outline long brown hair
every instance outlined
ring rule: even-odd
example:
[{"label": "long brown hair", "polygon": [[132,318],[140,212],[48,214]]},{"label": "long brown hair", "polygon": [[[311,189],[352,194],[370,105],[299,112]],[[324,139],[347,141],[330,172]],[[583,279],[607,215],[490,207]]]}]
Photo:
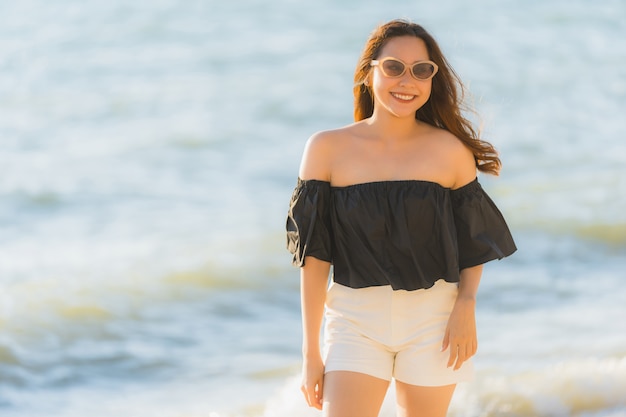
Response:
[{"label": "long brown hair", "polygon": [[430,99],[415,113],[416,119],[449,131],[462,141],[473,153],[478,171],[498,175],[501,167],[501,162],[495,149],[490,143],[480,139],[478,133],[473,127],[471,122],[463,116],[462,112],[469,110],[463,103],[464,89],[462,82],[445,58],[433,37],[420,25],[404,20],[393,20],[378,27],[373,31],[366,44],[356,68],[354,79],[354,120],[358,121],[368,118],[373,114],[374,102],[370,86],[365,82],[371,70],[371,61],[378,58],[381,51],[387,41],[395,37],[406,36],[412,36],[422,39],[425,43],[429,54],[429,58],[438,65],[439,71],[432,80],[432,87]]}]

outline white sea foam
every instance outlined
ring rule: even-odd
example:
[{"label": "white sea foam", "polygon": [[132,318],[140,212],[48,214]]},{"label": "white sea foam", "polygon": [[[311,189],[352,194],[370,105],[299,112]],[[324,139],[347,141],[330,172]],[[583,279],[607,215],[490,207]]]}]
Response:
[{"label": "white sea foam", "polygon": [[498,375],[490,369],[489,375],[481,374],[475,383],[461,387],[454,398],[451,408],[451,415],[459,417],[485,416],[538,417],[546,416],[557,417],[602,415],[607,410],[618,410],[626,407],[626,357],[609,359],[582,359],[571,362],[563,362],[541,369],[535,369],[515,374]]},{"label": "white sea foam", "polygon": [[[626,407],[626,357],[619,359],[583,359],[573,362],[563,362],[541,369],[536,369],[513,374],[492,369],[487,372],[479,370],[475,381],[458,385],[448,414],[452,417],[566,417],[575,416],[580,417],[625,416]],[[299,389],[300,377],[295,377],[288,380],[282,388],[268,403],[261,417],[321,416],[320,412],[307,406]],[[395,417],[395,392],[392,383],[380,412],[381,417]]]}]

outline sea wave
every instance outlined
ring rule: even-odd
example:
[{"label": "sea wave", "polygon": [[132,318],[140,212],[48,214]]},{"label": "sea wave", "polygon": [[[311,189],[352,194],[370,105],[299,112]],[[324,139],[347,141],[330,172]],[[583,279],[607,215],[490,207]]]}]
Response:
[{"label": "sea wave", "polygon": [[[222,345],[216,345],[209,335],[225,326],[243,327],[255,320],[254,315],[267,315],[271,320],[273,303],[292,311],[297,312],[296,280],[286,274],[290,270],[254,265],[231,266],[204,264],[194,268],[182,269],[159,274],[129,270],[123,273],[91,277],[85,275],[63,276],[21,280],[3,283],[0,295],[0,387],[55,387],[78,384],[86,378],[93,381],[108,380],[119,381],[126,380],[159,379],[173,375],[186,362],[182,358],[200,357],[210,352],[222,354]],[[263,376],[264,369],[251,368],[257,377]],[[203,366],[209,374],[217,363]],[[275,290],[288,288],[287,295]]]},{"label": "sea wave", "polygon": [[532,232],[537,235],[569,237],[579,240],[582,243],[596,243],[604,245],[608,247],[620,248],[626,246],[626,224],[619,221],[612,223],[606,223],[602,221],[592,222],[594,221],[587,222],[572,220],[555,219],[551,221],[545,220],[523,225],[515,224],[515,228],[525,232]]},{"label": "sea wave", "polygon": [[[575,417],[626,416],[626,356],[621,358],[585,359],[555,364],[546,368],[511,374],[495,369],[479,371],[474,382],[459,385],[451,404],[449,413],[451,417]],[[261,416],[266,417],[318,416],[319,412],[307,407],[299,390],[300,381],[299,376],[290,378],[276,395],[269,400]],[[382,408],[381,417],[395,416],[395,393],[392,384]]]}]

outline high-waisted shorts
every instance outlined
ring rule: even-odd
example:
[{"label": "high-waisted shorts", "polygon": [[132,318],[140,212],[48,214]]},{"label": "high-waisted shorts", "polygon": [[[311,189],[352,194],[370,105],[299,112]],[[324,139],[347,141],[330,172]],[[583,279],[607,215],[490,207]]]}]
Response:
[{"label": "high-waisted shorts", "polygon": [[389,286],[384,286],[355,289],[332,282],[329,288],[326,299],[324,339],[325,372],[338,371],[349,371],[362,373],[386,380],[394,379],[408,384],[420,386],[442,386],[470,380],[473,376],[473,366],[470,359],[464,363],[458,371],[447,367],[450,351],[441,349],[447,323],[458,293],[458,285],[439,279],[433,287],[414,291],[394,290]]}]

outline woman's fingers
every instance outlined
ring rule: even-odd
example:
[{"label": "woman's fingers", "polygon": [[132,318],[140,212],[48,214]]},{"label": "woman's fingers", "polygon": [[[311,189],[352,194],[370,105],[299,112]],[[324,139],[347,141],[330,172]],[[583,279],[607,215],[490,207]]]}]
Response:
[{"label": "woman's fingers", "polygon": [[468,345],[464,344],[462,345],[458,345],[457,348],[458,351],[457,358],[455,365],[453,369],[456,370],[460,369],[464,361],[468,360],[467,350],[467,346]]},{"label": "woman's fingers", "polygon": [[449,358],[447,365],[448,368],[453,366],[457,360],[458,354],[458,346],[456,345],[449,345],[449,346],[450,351]]},{"label": "woman's fingers", "polygon": [[313,406],[318,409],[320,410],[322,409],[323,399],[323,379],[324,378],[320,379],[316,385],[315,390],[315,402]]},{"label": "woman's fingers", "polygon": [[323,400],[322,396],[323,390],[323,383],[324,382],[320,381],[316,383],[309,383],[305,382],[301,387],[301,391],[302,391],[309,406],[321,410]]},{"label": "woman's fingers", "polygon": [[461,343],[457,344],[451,343],[449,347],[450,349],[450,353],[448,362],[447,367],[451,367],[454,366],[453,370],[459,370],[462,364],[473,356],[474,356],[477,351],[477,345],[476,341],[468,341],[470,342]]}]

